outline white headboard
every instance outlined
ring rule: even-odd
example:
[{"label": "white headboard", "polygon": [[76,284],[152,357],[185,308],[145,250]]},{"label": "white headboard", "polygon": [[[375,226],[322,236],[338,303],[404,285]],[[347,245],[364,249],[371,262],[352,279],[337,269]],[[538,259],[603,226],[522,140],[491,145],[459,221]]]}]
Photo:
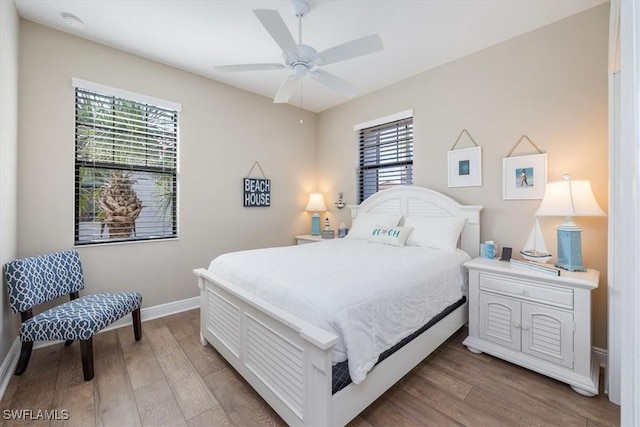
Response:
[{"label": "white headboard", "polygon": [[483,206],[467,205],[462,205],[446,195],[430,189],[414,186],[396,186],[375,193],[358,206],[349,206],[352,210],[352,218],[356,217],[358,212],[387,213],[399,214],[403,216],[443,217],[452,216],[459,216],[468,218],[466,224],[461,234],[460,247],[472,257],[477,257],[479,253],[480,237],[480,229],[479,216]]}]

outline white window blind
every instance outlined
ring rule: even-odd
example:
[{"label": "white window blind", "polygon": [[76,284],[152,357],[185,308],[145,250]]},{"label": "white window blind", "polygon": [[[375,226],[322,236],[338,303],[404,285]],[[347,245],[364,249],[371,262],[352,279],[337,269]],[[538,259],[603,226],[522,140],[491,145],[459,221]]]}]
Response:
[{"label": "white window blind", "polygon": [[114,95],[76,87],[75,92],[75,241],[76,245],[121,241],[160,239],[177,237],[177,200],[178,110],[123,98]]},{"label": "white window blind", "polygon": [[358,177],[358,202],[360,203],[378,191],[396,185],[411,185],[413,181],[413,117],[408,117],[390,122],[364,128],[358,130],[359,160],[357,173]]}]

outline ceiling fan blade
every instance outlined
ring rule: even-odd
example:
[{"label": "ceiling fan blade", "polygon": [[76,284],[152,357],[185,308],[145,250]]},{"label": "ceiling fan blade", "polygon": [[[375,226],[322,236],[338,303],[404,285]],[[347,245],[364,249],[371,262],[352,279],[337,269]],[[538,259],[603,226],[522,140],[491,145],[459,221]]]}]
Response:
[{"label": "ceiling fan blade", "polygon": [[240,64],[232,65],[216,66],[213,68],[217,71],[229,72],[248,71],[271,70],[277,69],[281,69],[288,68],[283,64],[265,63],[263,64]]},{"label": "ceiling fan blade", "polygon": [[354,97],[357,93],[357,88],[350,83],[332,74],[322,70],[318,70],[310,71],[308,73],[311,77],[327,87],[349,98]]},{"label": "ceiling fan blade", "polygon": [[279,13],[275,10],[263,9],[256,9],[253,12],[274,40],[285,54],[292,54],[298,57],[298,51],[297,44]]},{"label": "ceiling fan blade", "polygon": [[295,89],[296,84],[297,80],[294,75],[290,75],[282,84],[277,93],[274,99],[273,103],[287,103],[290,99]]},{"label": "ceiling fan blade", "polygon": [[383,43],[379,36],[375,34],[347,42],[317,53],[310,58],[318,65],[326,65],[376,52],[382,50],[383,50]]}]

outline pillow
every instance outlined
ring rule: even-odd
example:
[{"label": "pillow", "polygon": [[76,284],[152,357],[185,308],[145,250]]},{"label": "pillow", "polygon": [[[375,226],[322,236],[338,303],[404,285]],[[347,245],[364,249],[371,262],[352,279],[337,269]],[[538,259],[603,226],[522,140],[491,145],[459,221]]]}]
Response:
[{"label": "pillow", "polygon": [[401,216],[399,215],[384,213],[359,213],[353,220],[352,226],[345,238],[367,240],[374,228],[381,227],[393,227],[397,226],[400,220]]},{"label": "pillow", "polygon": [[394,227],[377,227],[373,229],[368,239],[369,242],[386,244],[401,247],[405,245],[405,241],[412,231],[412,227],[405,227],[398,226]]},{"label": "pillow", "polygon": [[455,251],[462,230],[466,222],[466,217],[431,217],[407,216],[404,221],[404,225],[414,228],[406,241],[406,245],[426,247],[451,251]]}]

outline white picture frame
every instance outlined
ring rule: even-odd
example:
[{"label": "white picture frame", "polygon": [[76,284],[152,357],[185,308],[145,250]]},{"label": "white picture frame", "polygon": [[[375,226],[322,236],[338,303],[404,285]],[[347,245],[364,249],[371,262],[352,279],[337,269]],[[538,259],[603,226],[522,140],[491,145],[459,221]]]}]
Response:
[{"label": "white picture frame", "polygon": [[547,153],[521,156],[503,158],[503,200],[516,200],[539,199],[543,198],[547,180]]},{"label": "white picture frame", "polygon": [[448,187],[457,187],[478,186],[482,186],[482,174],[481,147],[470,148],[448,151]]}]

